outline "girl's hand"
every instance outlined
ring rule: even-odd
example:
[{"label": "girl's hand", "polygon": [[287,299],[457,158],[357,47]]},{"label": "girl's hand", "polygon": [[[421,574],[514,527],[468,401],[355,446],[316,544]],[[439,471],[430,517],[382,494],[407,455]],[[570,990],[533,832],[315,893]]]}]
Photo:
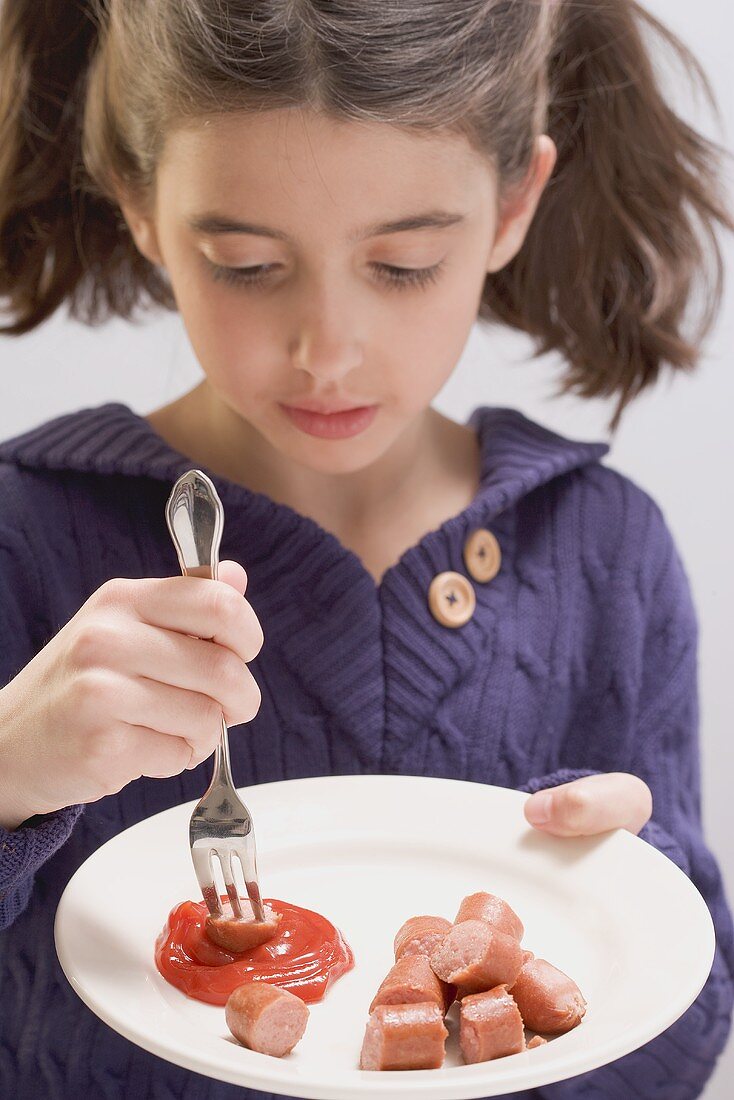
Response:
[{"label": "girl's hand", "polygon": [[234,561],[221,562],[217,581],[181,575],[161,578],[113,578],[100,586],[37,655],[0,692],[0,825],[13,829],[31,816],[111,795],[139,776],[171,777],[206,760],[219,742],[222,714],[228,726],[253,720],[261,703],[260,690],[248,667],[263,645],[263,632],[253,608],[243,596],[248,579],[244,569]]},{"label": "girl's hand", "polygon": [[652,815],[652,794],[647,784],[637,776],[628,773],[616,772],[584,777],[556,787],[536,792],[525,803],[524,810],[527,821],[543,831],[563,837],[593,835],[618,828],[624,828],[637,835]]}]

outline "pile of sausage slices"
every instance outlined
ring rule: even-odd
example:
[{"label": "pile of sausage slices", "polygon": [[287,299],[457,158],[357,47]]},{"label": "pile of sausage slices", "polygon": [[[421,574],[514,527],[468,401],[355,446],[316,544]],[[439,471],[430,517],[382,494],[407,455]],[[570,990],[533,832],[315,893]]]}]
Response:
[{"label": "pile of sausage slices", "polygon": [[[412,916],[401,926],[394,939],[394,964],[380,986],[370,1006],[359,1063],[361,1070],[435,1069],[443,1066],[448,1032],[443,1019],[454,1002],[459,1004],[459,1045],[465,1063],[477,1063],[532,1049],[547,1043],[547,1037],[569,1031],[581,1022],[587,1004],[574,980],[521,945],[525,926],[504,899],[483,891],[464,897],[453,923],[440,916]],[[225,1006],[227,1024],[235,1038],[251,1049],[277,1057],[289,1053],[304,1034],[309,1014],[306,1004],[292,992],[274,985],[249,982],[234,989]]]},{"label": "pile of sausage slices", "polygon": [[[525,926],[504,899],[483,891],[464,897],[453,924],[441,916],[415,916],[405,922],[394,937],[395,962],[372,1001],[360,1058],[361,1070],[431,1069],[443,1066],[447,1035],[444,1018],[454,1001],[459,1002],[459,1044],[465,1063],[483,1062],[546,1044],[546,1035],[556,1035],[574,1028],[583,1018],[587,1005],[577,985],[566,974],[521,946]],[[525,1029],[536,1034],[526,1041]]]}]

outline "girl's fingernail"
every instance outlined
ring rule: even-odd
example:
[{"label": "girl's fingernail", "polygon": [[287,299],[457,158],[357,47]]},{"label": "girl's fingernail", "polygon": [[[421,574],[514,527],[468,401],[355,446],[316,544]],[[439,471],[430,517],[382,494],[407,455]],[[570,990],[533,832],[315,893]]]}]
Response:
[{"label": "girl's fingernail", "polygon": [[530,823],[536,825],[540,825],[545,824],[550,821],[551,817],[552,796],[550,791],[542,791],[533,795],[527,802],[525,809],[526,816]]}]

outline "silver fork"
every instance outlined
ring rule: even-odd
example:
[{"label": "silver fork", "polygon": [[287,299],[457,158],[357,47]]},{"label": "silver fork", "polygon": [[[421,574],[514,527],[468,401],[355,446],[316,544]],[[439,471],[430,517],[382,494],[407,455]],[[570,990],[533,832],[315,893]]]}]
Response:
[{"label": "silver fork", "polygon": [[[222,731],[214,756],[212,781],[192,813],[189,828],[189,839],[194,869],[205,901],[212,917],[225,917],[215,879],[213,857],[219,857],[224,882],[235,919],[243,917],[243,909],[234,876],[233,856],[238,856],[255,920],[264,920],[264,911],[258,883],[254,829],[251,815],[234,787],[230,767],[227,727],[222,713]],[[166,520],[184,575],[217,579],[218,557],[224,519],[223,506],[212,480],[199,469],[191,469],[175,482],[166,506]]]}]

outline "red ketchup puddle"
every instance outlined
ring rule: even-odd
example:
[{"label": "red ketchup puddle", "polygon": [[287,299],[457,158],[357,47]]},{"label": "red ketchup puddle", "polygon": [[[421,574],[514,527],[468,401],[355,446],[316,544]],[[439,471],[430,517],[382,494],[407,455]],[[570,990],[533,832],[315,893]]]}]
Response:
[{"label": "red ketchup puddle", "polygon": [[165,927],[156,940],[155,961],[161,975],[188,996],[211,1004],[224,1005],[233,989],[247,981],[263,981],[285,988],[308,1003],[321,1000],[335,980],[354,966],[354,955],[339,930],[324,917],[313,911],[275,899],[262,900],[282,916],[277,931],[271,939],[260,945],[242,952],[230,952],[212,943],[204,931],[208,910],[204,902],[184,901],[171,910]]}]

